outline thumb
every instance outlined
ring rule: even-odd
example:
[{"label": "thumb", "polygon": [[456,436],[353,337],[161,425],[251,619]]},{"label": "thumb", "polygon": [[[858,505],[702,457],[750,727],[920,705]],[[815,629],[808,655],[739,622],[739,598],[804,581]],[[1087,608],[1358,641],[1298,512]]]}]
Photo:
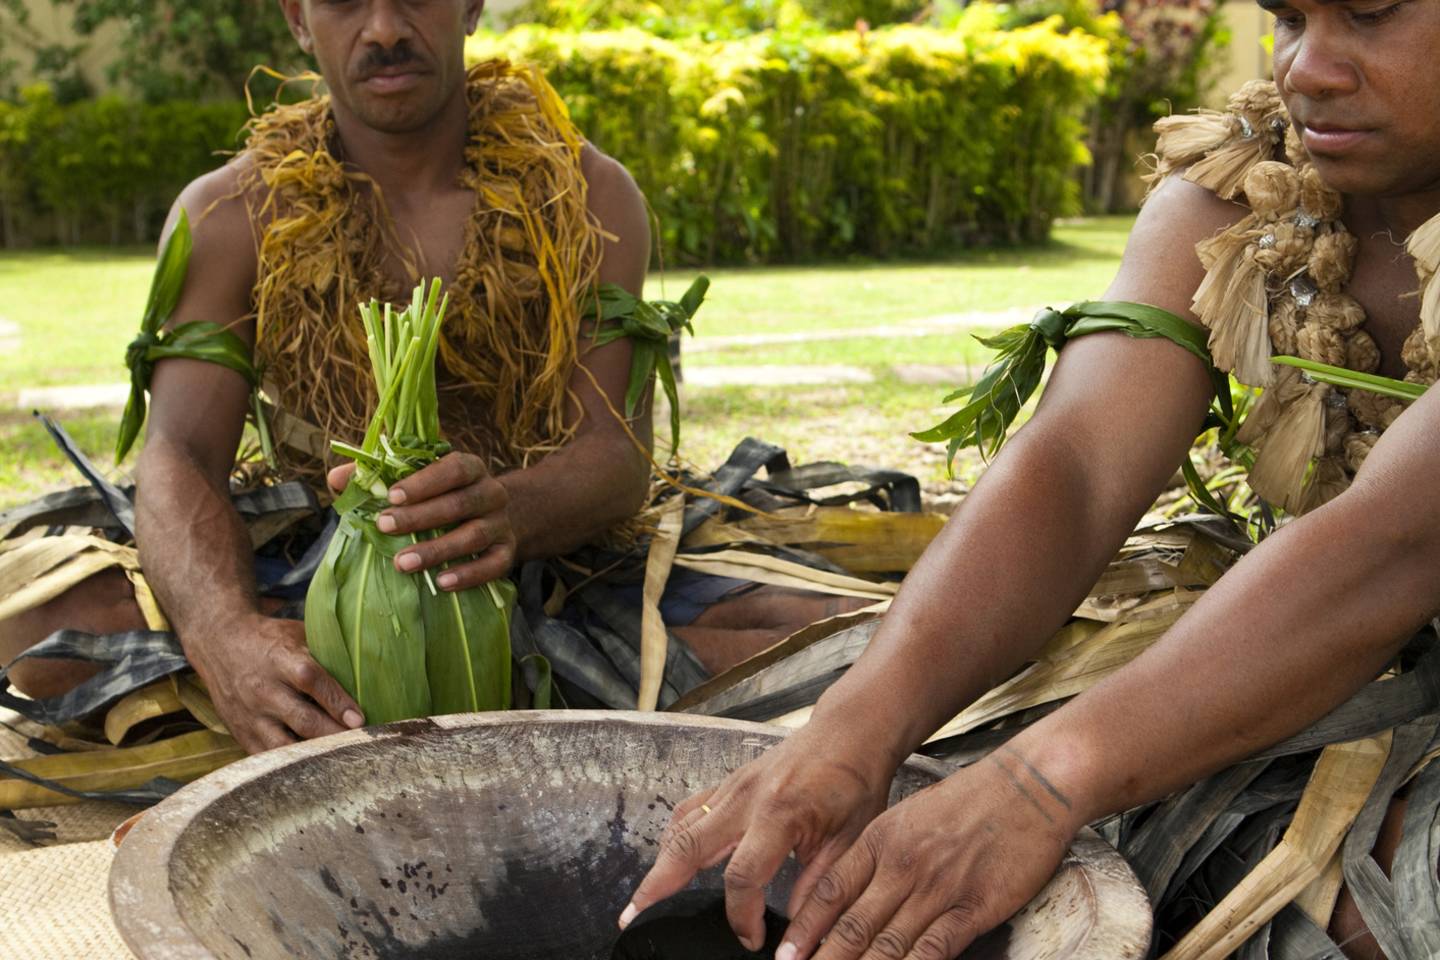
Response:
[{"label": "thumb", "polygon": [[339,493],[343,492],[355,470],[355,463],[347,463],[331,469],[327,475],[327,482],[332,491]]},{"label": "thumb", "polygon": [[364,716],[358,704],[328,672],[309,656],[304,656],[294,671],[294,685],[307,695],[338,723],[347,728],[354,729],[364,725]]}]

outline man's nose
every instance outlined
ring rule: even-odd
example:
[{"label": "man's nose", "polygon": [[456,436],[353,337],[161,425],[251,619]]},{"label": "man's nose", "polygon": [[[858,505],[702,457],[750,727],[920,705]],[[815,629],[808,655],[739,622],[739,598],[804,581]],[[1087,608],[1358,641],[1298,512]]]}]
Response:
[{"label": "man's nose", "polygon": [[1351,54],[1349,38],[1342,35],[1342,31],[1325,22],[1324,18],[1317,17],[1312,19],[1298,43],[1285,75],[1285,87],[1290,91],[1312,99],[1319,99],[1352,93],[1361,85],[1360,73]]},{"label": "man's nose", "polygon": [[367,5],[367,13],[361,37],[362,42],[374,44],[386,49],[392,48],[401,41],[409,38],[411,32],[408,20],[405,15],[402,0],[372,0]]}]

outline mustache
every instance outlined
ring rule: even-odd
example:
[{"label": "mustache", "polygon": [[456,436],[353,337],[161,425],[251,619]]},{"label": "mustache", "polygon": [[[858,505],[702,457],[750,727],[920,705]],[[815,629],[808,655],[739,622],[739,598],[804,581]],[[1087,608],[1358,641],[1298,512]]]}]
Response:
[{"label": "mustache", "polygon": [[383,70],[412,64],[423,65],[425,60],[410,46],[408,41],[402,40],[394,46],[389,48],[377,46],[372,46],[357,67],[357,72],[361,79],[366,79]]}]

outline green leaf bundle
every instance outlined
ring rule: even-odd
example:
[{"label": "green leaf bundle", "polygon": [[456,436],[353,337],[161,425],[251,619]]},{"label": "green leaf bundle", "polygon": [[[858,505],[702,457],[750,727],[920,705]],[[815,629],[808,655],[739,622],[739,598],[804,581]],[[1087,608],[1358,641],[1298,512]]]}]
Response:
[{"label": "green leaf bundle", "polygon": [[516,592],[510,581],[496,581],[476,590],[438,591],[430,574],[404,574],[393,566],[396,553],[444,531],[398,536],[381,533],[374,522],[387,506],[390,486],[450,452],[440,435],[435,369],[440,330],[448,304],[438,280],[416,287],[411,305],[400,314],[374,300],[361,308],[379,403],[360,447],[334,441],[332,449],[356,461],[356,472],[335,505],[340,523],[306,596],[305,628],[311,654],[357,701],[370,724],[437,714],[505,709],[510,705],[511,659],[509,627]]}]

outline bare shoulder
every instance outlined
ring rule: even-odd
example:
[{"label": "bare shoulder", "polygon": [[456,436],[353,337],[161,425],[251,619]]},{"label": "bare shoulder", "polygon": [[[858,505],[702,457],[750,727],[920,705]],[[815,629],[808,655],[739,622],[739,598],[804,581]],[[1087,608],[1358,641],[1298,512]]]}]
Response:
[{"label": "bare shoulder", "polygon": [[581,172],[587,184],[589,207],[598,215],[606,211],[617,217],[638,215],[643,221],[645,204],[643,195],[626,166],[588,142],[581,152]]},{"label": "bare shoulder", "polygon": [[[197,178],[183,189],[173,205],[165,226],[164,236],[168,238],[184,209],[190,224],[193,246],[185,289],[176,311],[175,322],[193,319],[207,319],[225,323],[235,322],[249,312],[250,295],[255,283],[258,266],[258,228],[251,216],[252,204],[246,202],[243,173],[250,162],[243,154],[221,167]],[[195,282],[203,276],[204,284]]]},{"label": "bare shoulder", "polygon": [[1195,321],[1190,308],[1194,293],[1204,278],[1204,269],[1195,250],[1197,244],[1232,226],[1250,212],[1244,205],[1221,199],[1212,192],[1187,181],[1178,173],[1165,179],[1148,199],[1134,224],[1120,270],[1106,295],[1107,299],[1149,303]]},{"label": "bare shoulder", "polygon": [[250,214],[251,206],[244,192],[243,174],[252,163],[244,153],[224,165],[193,180],[180,192],[166,222],[166,234],[172,228],[181,208],[186,212],[194,235],[198,238],[203,234],[209,242],[244,244],[253,248],[258,234]]},{"label": "bare shoulder", "polygon": [[615,282],[639,294],[650,257],[650,227],[643,194],[624,165],[588,143],[581,155],[581,171],[587,185],[588,207],[607,235],[601,267],[601,282]]}]

